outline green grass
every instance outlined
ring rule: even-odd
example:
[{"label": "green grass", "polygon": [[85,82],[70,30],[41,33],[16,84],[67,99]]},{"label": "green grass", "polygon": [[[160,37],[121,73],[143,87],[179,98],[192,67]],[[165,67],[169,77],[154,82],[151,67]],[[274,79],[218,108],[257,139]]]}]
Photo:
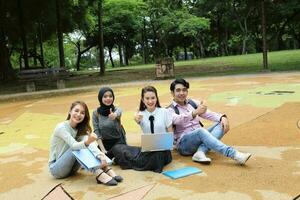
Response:
[{"label": "green grass", "polygon": [[[262,57],[262,53],[256,53],[258,54],[253,54],[233,56],[217,57],[186,61],[181,61],[175,62],[175,77],[198,77],[205,76],[228,75],[237,74],[258,73],[263,71]],[[155,64],[148,64],[146,65],[139,65],[111,68],[106,70],[105,76],[99,76],[99,71],[86,71],[72,72],[72,76],[66,82],[66,87],[77,87],[91,85],[119,83],[133,81],[151,80],[155,79],[155,73],[154,68]],[[268,55],[269,71],[277,72],[280,71],[287,71],[300,70],[300,50],[288,50],[286,51],[269,52]],[[1,94],[8,94],[20,92],[24,92],[26,87],[17,81],[1,84],[0,88]],[[53,89],[46,86],[41,87],[37,90]]]}]

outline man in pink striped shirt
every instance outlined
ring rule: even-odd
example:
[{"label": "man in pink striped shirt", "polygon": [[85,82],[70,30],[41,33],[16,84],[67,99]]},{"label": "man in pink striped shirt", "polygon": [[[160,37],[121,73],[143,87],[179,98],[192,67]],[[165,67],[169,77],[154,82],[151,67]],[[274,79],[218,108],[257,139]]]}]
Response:
[{"label": "man in pink striped shirt", "polygon": [[[210,164],[212,160],[204,155],[211,149],[235,160],[238,164],[244,165],[251,155],[250,153],[242,153],[231,147],[226,145],[220,141],[224,134],[229,131],[229,123],[226,115],[214,112],[209,110],[202,101],[198,101],[187,98],[188,96],[189,83],[183,79],[177,79],[171,83],[170,88],[173,98],[173,102],[168,108],[172,116],[172,122],[174,126],[174,141],[178,152],[182,155],[193,155],[192,160],[204,164]],[[203,128],[202,124],[200,120],[202,118],[215,122],[212,126],[207,129]]]}]

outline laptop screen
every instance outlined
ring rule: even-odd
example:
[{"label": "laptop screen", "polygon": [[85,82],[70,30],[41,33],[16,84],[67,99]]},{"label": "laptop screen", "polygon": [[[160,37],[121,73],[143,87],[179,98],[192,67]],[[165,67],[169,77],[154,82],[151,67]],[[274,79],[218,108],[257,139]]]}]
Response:
[{"label": "laptop screen", "polygon": [[141,137],[141,142],[142,150],[143,152],[148,151],[155,151],[172,150],[173,148],[173,143],[174,137],[173,133],[167,132],[165,133],[156,133],[152,134],[150,133],[142,134]]}]

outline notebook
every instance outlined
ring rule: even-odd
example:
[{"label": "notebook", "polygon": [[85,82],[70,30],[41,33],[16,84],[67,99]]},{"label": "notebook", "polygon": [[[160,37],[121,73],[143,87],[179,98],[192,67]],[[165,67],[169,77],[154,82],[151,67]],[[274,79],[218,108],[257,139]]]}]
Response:
[{"label": "notebook", "polygon": [[[76,150],[72,151],[72,152],[75,156],[78,162],[87,170],[88,170],[99,167],[101,163],[101,161],[95,157],[91,151],[87,148],[85,149]],[[104,157],[109,165],[112,164],[112,160],[106,156]]]},{"label": "notebook", "polygon": [[176,179],[184,177],[195,174],[203,172],[202,171],[202,170],[198,168],[194,167],[186,167],[178,169],[174,170],[171,170],[162,172],[163,175],[164,173],[164,175],[169,177],[173,179]]},{"label": "notebook", "polygon": [[173,133],[167,132],[165,133],[158,133],[150,134],[152,133],[142,134],[141,137],[141,142],[142,152],[153,151],[157,151],[172,150],[173,148],[173,141],[174,137]]}]

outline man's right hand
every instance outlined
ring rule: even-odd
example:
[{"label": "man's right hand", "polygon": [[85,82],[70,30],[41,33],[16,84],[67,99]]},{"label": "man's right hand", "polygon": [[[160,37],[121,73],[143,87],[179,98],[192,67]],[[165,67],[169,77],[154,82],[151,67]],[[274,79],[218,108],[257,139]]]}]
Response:
[{"label": "man's right hand", "polygon": [[207,111],[207,107],[204,103],[204,101],[201,101],[197,108],[193,111],[194,113],[194,115],[199,115],[203,114]]}]

